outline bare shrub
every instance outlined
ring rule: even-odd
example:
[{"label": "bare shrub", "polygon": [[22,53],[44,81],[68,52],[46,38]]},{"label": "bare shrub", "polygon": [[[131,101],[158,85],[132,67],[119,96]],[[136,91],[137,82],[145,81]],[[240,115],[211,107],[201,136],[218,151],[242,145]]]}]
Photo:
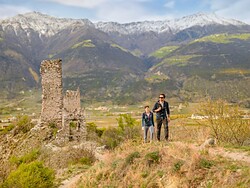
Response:
[{"label": "bare shrub", "polygon": [[250,123],[249,119],[243,119],[241,116],[241,111],[240,111],[238,106],[237,105],[233,106],[226,103],[225,101],[221,100],[214,101],[210,100],[207,101],[203,103],[202,103],[199,109],[200,113],[205,117],[205,119],[203,123],[211,129],[211,133],[213,137],[217,139],[218,143],[227,143],[242,146],[249,139],[250,131]]},{"label": "bare shrub", "polygon": [[35,125],[31,122],[31,118],[29,116],[25,115],[23,116],[19,116],[18,115],[17,120],[18,121],[14,122],[14,126],[15,126],[13,130],[14,130],[14,135],[18,134],[22,132],[22,133],[26,133],[30,131],[34,126]]},{"label": "bare shrub", "polygon": [[88,122],[86,126],[88,134],[87,135],[87,140],[98,141],[96,142],[101,142],[101,139],[100,139],[104,132],[105,132],[106,128],[97,127],[97,125],[93,122]]},{"label": "bare shrub", "polygon": [[77,164],[90,166],[94,163],[96,159],[94,155],[94,152],[85,148],[78,148],[71,146],[51,152],[51,150],[47,148],[42,148],[41,153],[41,160],[45,161],[45,165],[50,167],[56,170],[63,169],[68,167],[72,165],[77,165]]}]

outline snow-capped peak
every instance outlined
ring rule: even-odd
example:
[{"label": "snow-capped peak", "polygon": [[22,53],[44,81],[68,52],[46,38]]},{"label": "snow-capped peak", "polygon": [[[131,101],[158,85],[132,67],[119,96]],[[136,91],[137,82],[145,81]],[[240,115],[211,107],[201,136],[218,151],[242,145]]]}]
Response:
[{"label": "snow-capped peak", "polygon": [[150,31],[160,33],[168,31],[175,33],[182,30],[195,26],[199,26],[212,25],[214,24],[219,25],[234,25],[236,26],[247,25],[244,23],[236,20],[223,18],[224,17],[220,17],[213,13],[209,14],[203,13],[198,13],[193,15],[187,16],[177,19],[161,21],[151,21],[137,22],[122,24],[117,23],[113,22],[99,22],[95,24],[96,28],[97,28],[105,32],[117,32],[123,34],[133,34],[137,33],[150,32]]},{"label": "snow-capped peak", "polygon": [[4,30],[9,26],[13,27],[15,32],[18,33],[17,31],[20,29],[26,30],[28,35],[29,30],[32,29],[37,32],[38,32],[40,36],[45,36],[49,37],[54,35],[60,31],[69,27],[80,26],[91,26],[108,33],[115,32],[122,34],[138,34],[148,32],[154,32],[158,33],[169,32],[176,33],[182,30],[195,26],[203,26],[216,24],[219,25],[233,25],[237,26],[248,25],[244,23],[236,20],[220,17],[215,14],[198,13],[193,15],[183,17],[178,19],[159,21],[153,21],[135,22],[123,24],[118,23],[114,22],[99,22],[95,24],[86,19],[80,19],[58,18],[54,17],[37,12],[31,12],[3,20],[0,20],[0,24]]},{"label": "snow-capped peak", "polygon": [[131,34],[138,33],[149,32],[151,31],[159,33],[163,32],[168,31],[171,29],[167,23],[168,22],[162,21],[145,21],[143,22],[133,22],[131,23],[121,24],[114,22],[99,22],[95,24],[96,28],[108,33],[111,32],[117,32],[123,34]]},{"label": "snow-capped peak", "polygon": [[204,13],[199,13],[192,15],[183,17],[179,19],[177,19],[170,21],[169,25],[177,30],[181,30],[195,26],[201,26],[217,24],[218,25],[234,25],[238,26],[242,25],[246,25],[245,23],[235,20],[231,19],[227,19],[219,16],[213,13],[208,14]]},{"label": "snow-capped peak", "polygon": [[89,25],[93,25],[89,20],[85,19],[75,19],[57,18],[37,12],[29,12],[31,13],[22,14],[0,21],[0,26],[1,24],[4,30],[7,26],[12,26],[16,32],[20,28],[24,30],[31,29],[32,29],[37,32],[41,35],[48,36],[52,36],[59,32],[59,31],[68,27],[72,25],[72,24],[79,25],[85,25],[85,24]]}]

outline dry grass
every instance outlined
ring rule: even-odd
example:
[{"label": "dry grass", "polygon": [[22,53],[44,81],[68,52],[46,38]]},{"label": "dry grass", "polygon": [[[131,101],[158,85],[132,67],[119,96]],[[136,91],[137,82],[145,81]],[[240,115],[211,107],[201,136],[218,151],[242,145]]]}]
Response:
[{"label": "dry grass", "polygon": [[[180,142],[172,142],[168,143],[160,142],[156,142],[144,144],[137,140],[138,141],[127,141],[122,146],[117,148],[114,152],[106,155],[105,162],[99,162],[91,168],[83,175],[81,180],[78,184],[78,187],[150,187],[250,187],[250,179],[248,175],[250,171],[249,167],[245,164],[233,162],[220,157],[210,156],[208,152],[203,151],[199,151],[189,144],[184,144]],[[128,157],[132,156],[135,156],[132,161],[128,162]],[[159,161],[153,159],[159,157]]]},{"label": "dry grass", "polygon": [[[39,159],[44,160],[46,165],[57,170],[57,177],[63,178],[73,176],[78,173],[84,173],[83,177],[77,186],[78,187],[159,187],[250,187],[249,168],[245,163],[229,161],[224,158],[210,154],[206,151],[199,151],[195,144],[199,145],[205,141],[210,135],[209,129],[198,125],[196,121],[186,118],[186,114],[193,110],[194,106],[190,106],[183,110],[181,115],[177,114],[175,119],[171,121],[169,127],[171,143],[157,142],[143,144],[143,139],[128,140],[111,152],[104,155],[104,160],[100,162],[96,162],[94,166],[89,165],[93,162],[93,153],[87,151],[83,149],[69,147],[64,150],[60,150],[52,152],[43,148],[42,153]],[[90,116],[100,123],[96,123],[98,127],[117,126],[118,124],[116,119],[120,113],[132,112],[132,116],[139,121],[142,110],[138,105],[133,107],[115,108],[105,113],[95,110],[91,111]],[[9,139],[9,145],[18,156],[30,150],[31,144],[35,148],[39,146],[48,133],[46,132],[26,140],[18,135],[13,139]],[[1,170],[4,170],[4,174],[0,171],[0,177],[5,175],[11,169],[5,168],[8,164],[6,164]],[[162,138],[164,136],[162,128]],[[14,140],[20,141],[14,143]],[[137,128],[141,128],[139,124]]]}]

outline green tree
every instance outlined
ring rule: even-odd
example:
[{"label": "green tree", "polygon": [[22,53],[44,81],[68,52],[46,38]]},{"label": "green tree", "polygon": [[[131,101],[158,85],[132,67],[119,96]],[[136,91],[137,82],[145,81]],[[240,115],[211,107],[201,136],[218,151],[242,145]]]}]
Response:
[{"label": "green tree", "polygon": [[118,127],[121,131],[121,132],[126,139],[133,139],[139,136],[140,134],[139,135],[139,130],[138,127],[139,129],[138,121],[137,123],[136,119],[132,118],[133,117],[129,114],[120,114],[119,118],[117,118],[118,126]]},{"label": "green tree", "polygon": [[134,139],[140,137],[140,127],[137,122],[136,119],[132,118],[130,114],[121,114],[118,119],[117,117],[118,127],[111,127],[105,130],[101,138],[102,140],[102,144],[103,144],[107,145],[110,149],[114,149],[117,146],[122,142],[127,139]]}]

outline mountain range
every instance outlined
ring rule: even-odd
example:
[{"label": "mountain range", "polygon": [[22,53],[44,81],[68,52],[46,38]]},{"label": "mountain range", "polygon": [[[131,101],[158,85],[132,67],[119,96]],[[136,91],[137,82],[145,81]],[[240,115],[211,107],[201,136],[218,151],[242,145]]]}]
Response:
[{"label": "mountain range", "polygon": [[173,97],[183,100],[195,100],[208,96],[216,98],[224,98],[232,102],[241,102],[248,106],[250,89],[249,81],[250,69],[249,63],[250,55],[250,25],[236,20],[222,18],[214,14],[200,13],[173,20],[136,22],[123,24],[112,22],[103,22],[93,23],[86,19],[75,19],[57,18],[37,12],[33,12],[6,19],[0,21],[0,98],[13,98],[21,91],[26,91],[27,89],[40,88],[40,78],[39,71],[41,60],[59,58],[63,60],[64,89],[76,89],[79,85],[84,100],[93,101],[102,101],[111,100],[120,103],[130,103],[151,98],[162,92],[167,93],[169,97]]}]

